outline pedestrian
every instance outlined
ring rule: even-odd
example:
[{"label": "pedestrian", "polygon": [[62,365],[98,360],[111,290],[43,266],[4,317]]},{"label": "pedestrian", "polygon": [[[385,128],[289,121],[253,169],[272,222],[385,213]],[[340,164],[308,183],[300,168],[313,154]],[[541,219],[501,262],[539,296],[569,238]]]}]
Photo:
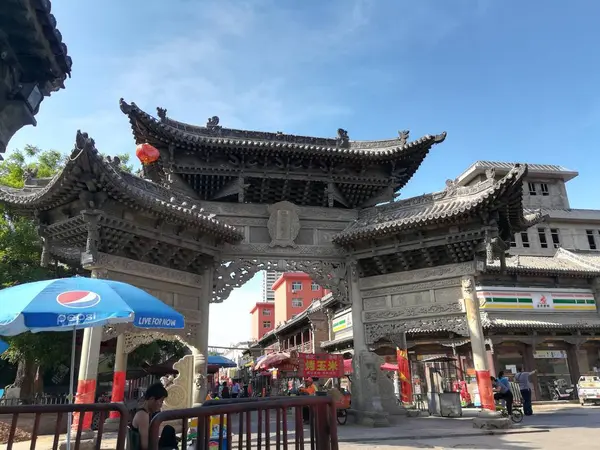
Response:
[{"label": "pedestrian", "polygon": [[240,395],[240,391],[241,389],[238,380],[235,380],[231,389],[231,397],[234,398],[238,398]]},{"label": "pedestrian", "polygon": [[512,416],[513,404],[514,399],[507,379],[505,384],[502,380],[503,372],[499,372],[499,379],[495,379],[492,375],[491,379],[493,388],[495,392],[494,395],[494,400],[502,400],[505,402],[506,410],[509,416]]},{"label": "pedestrian", "polygon": [[517,374],[515,374],[515,380],[519,385],[519,387],[523,401],[523,411],[525,415],[529,416],[533,414],[532,405],[532,385],[530,380],[530,376],[536,373],[537,370],[533,370],[529,372],[523,371],[523,367],[517,367]]},{"label": "pedestrian", "polygon": [[231,398],[230,394],[230,390],[227,384],[227,382],[223,382],[222,385],[221,394],[220,396],[222,399]]}]

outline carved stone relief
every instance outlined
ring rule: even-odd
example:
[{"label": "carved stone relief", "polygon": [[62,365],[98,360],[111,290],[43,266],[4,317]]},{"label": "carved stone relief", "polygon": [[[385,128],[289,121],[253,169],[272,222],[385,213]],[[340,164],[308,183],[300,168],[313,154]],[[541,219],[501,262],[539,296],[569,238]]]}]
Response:
[{"label": "carved stone relief", "polygon": [[419,305],[433,303],[433,298],[432,294],[430,290],[422,291],[401,294],[392,296],[392,308],[402,308]]},{"label": "carved stone relief", "polygon": [[168,397],[164,400],[163,410],[182,409],[188,408],[192,406],[192,382],[194,366],[194,359],[193,355],[186,355],[174,364],[173,368],[178,371],[178,375],[174,379],[172,384],[167,387]]},{"label": "carved stone relief", "polygon": [[431,332],[443,330],[453,332],[462,336],[468,336],[468,331],[465,314],[458,315],[446,315],[438,317],[431,317],[389,322],[369,323],[365,324],[365,337],[367,344],[373,344],[382,339],[386,338],[390,335],[417,330],[422,331],[431,331]]},{"label": "carved stone relief", "polygon": [[190,286],[197,287],[201,285],[201,275],[175,270],[152,264],[145,263],[121,257],[111,255],[99,252],[93,266],[105,269],[111,271],[125,273],[142,277],[166,281],[171,283],[182,284]]},{"label": "carved stone relief", "polygon": [[295,241],[300,230],[300,223],[298,213],[298,207],[289,202],[285,201],[268,206],[268,210],[270,215],[267,226],[271,239],[270,247],[291,247],[295,248],[297,245]]},{"label": "carved stone relief", "polygon": [[448,287],[450,288],[434,289],[434,303],[445,303],[458,302],[462,297],[462,293],[460,287]]},{"label": "carved stone relief", "polygon": [[364,312],[364,322],[373,322],[391,320],[403,320],[408,318],[432,316],[437,315],[444,315],[460,313],[462,312],[462,308],[459,302],[453,302],[455,303],[437,304],[433,304],[401,308],[396,310],[385,310],[368,312]]},{"label": "carved stone relief", "polygon": [[376,276],[361,279],[361,289],[366,290],[373,289],[383,285],[399,285],[443,278],[453,278],[473,274],[475,270],[474,262],[467,262],[436,267]]},{"label": "carved stone relief", "polygon": [[245,243],[233,246],[229,245],[224,246],[223,258],[240,255],[250,258],[262,257],[267,258],[275,256],[292,259],[305,257],[303,258],[311,259],[319,257],[330,257],[343,258],[347,255],[346,251],[331,244],[323,245],[307,245],[295,244],[295,247],[273,247],[269,244],[255,243]]},{"label": "carved stone relief", "polygon": [[348,294],[347,271],[346,264],[342,262],[300,260],[300,261],[245,259],[236,259],[238,260],[227,261],[216,267],[214,277],[214,288],[212,302],[219,303],[225,300],[234,288],[240,287],[257,273],[263,270],[292,271],[304,272],[310,275],[312,279],[322,286],[332,291],[332,294],[338,298],[341,303],[348,303]]},{"label": "carved stone relief", "polygon": [[366,311],[371,310],[382,309],[388,307],[386,297],[374,297],[372,298],[367,298],[363,299],[363,309]]},{"label": "carved stone relief", "polygon": [[[424,291],[430,289],[435,289],[454,286],[460,286],[460,278],[448,278],[450,279],[445,279],[413,284],[398,285],[376,289],[368,290],[361,293],[362,296],[366,298],[383,296],[409,292]],[[363,282],[364,278],[361,281],[361,288]]]}]

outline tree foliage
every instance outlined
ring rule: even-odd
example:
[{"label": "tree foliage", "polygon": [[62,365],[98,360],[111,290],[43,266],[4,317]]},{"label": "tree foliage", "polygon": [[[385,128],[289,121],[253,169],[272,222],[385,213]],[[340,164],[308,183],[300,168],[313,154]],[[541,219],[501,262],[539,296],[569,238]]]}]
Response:
[{"label": "tree foliage", "polygon": [[[10,209],[0,204],[0,288],[40,280],[70,276],[78,273],[78,269],[59,264],[45,268],[40,266],[42,247],[34,220],[13,213]],[[50,369],[62,364],[69,365],[71,333],[47,333],[27,333],[5,339],[10,346],[8,350],[2,354],[2,358],[14,364],[18,364],[16,384],[22,388],[21,396],[33,393],[33,379],[40,370]],[[12,151],[4,161],[0,161],[0,185],[16,188],[23,187],[27,171],[34,171],[36,178],[48,178],[58,173],[67,161],[67,156],[55,150],[42,150],[37,147],[28,145],[22,150]],[[119,155],[122,169],[131,172],[128,155]]]}]

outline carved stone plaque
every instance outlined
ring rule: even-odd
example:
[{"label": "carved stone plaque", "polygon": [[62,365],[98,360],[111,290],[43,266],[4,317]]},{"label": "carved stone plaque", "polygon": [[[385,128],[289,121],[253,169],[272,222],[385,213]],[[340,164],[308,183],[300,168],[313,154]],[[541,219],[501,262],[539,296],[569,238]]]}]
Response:
[{"label": "carved stone plaque", "polygon": [[300,223],[298,213],[298,209],[294,204],[284,201],[269,206],[268,209],[270,216],[267,226],[271,240],[270,247],[297,247],[295,241],[300,230]]}]

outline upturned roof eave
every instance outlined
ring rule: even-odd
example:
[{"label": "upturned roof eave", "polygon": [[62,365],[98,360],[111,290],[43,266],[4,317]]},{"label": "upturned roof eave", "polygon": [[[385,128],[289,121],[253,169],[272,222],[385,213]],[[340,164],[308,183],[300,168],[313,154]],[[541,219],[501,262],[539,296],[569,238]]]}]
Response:
[{"label": "upturned roof eave", "polygon": [[[369,224],[363,227],[356,226],[340,233],[333,237],[332,241],[336,244],[346,246],[365,239],[378,238],[395,234],[406,230],[438,223],[447,223],[458,219],[466,215],[471,215],[480,208],[484,208],[492,202],[497,200],[515,187],[519,187],[527,173],[527,166],[515,166],[505,177],[491,185],[486,191],[478,193],[478,197],[467,206],[453,211],[430,214],[425,214],[420,218],[418,213],[408,219],[392,220]],[[527,222],[523,213],[522,203],[520,209],[521,213],[516,219],[517,223],[511,223],[511,227],[516,228]],[[388,204],[380,207],[374,207],[375,210],[379,208],[387,213],[395,211]],[[436,200],[432,197],[427,205],[433,205]],[[461,197],[456,196],[444,201],[453,201]],[[402,202],[398,202],[401,208]]]},{"label": "upturned roof eave", "polygon": [[[169,214],[218,238],[227,243],[236,243],[243,240],[243,234],[233,226],[221,222],[211,217],[195,212],[193,208],[184,207],[155,197],[150,194],[146,194],[123,178],[120,170],[109,163],[99,154],[95,147],[92,139],[88,138],[87,134],[78,132],[76,146],[71,156],[62,170],[57,174],[42,188],[35,189],[27,188],[18,190],[0,187],[0,202],[4,203],[19,210],[30,211],[37,209],[47,210],[56,205],[63,193],[65,186],[71,186],[70,179],[78,177],[74,172],[76,167],[81,164],[84,157],[88,157],[90,165],[96,165],[110,181],[110,185],[116,187],[119,191],[148,209],[159,214]],[[151,182],[139,179],[139,183],[146,183],[156,189],[162,189]],[[29,189],[30,193],[24,195],[25,189]]]},{"label": "upturned roof eave", "polygon": [[[322,139],[331,141],[331,145],[320,145],[279,141],[276,140],[276,133],[263,133],[273,135],[273,140],[244,138],[210,135],[207,128],[207,135],[196,132],[179,130],[147,113],[140,108],[134,103],[128,104],[121,98],[121,109],[128,117],[131,125],[132,131],[137,143],[145,142],[148,136],[140,132],[140,128],[144,129],[156,139],[165,142],[175,142],[188,146],[206,145],[267,151],[288,152],[313,152],[317,155],[325,155],[348,159],[387,160],[395,160],[401,157],[421,152],[421,163],[433,145],[443,142],[446,137],[446,132],[436,135],[426,135],[414,141],[403,144],[398,140],[368,141],[351,141],[349,147],[335,146],[335,139]],[[184,126],[196,129],[203,128],[181,123]],[[390,146],[390,142],[397,141],[396,145]],[[361,145],[367,145],[371,148],[362,148]],[[382,147],[377,147],[380,142]]]}]

